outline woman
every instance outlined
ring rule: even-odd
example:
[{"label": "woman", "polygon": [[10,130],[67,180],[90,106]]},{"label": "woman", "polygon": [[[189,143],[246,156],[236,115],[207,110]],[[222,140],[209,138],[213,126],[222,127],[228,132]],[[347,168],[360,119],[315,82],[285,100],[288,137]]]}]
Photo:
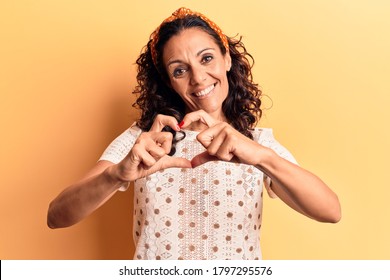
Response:
[{"label": "woman", "polygon": [[261,253],[259,236],[262,214],[262,191],[264,185],[271,197],[278,197],[293,209],[313,219],[323,222],[338,222],[341,216],[340,205],[336,194],[318,177],[297,165],[291,154],[273,138],[271,129],[254,128],[261,115],[260,104],[260,91],[252,81],[251,68],[247,57],[251,58],[241,41],[230,38],[223,34],[218,26],[202,14],[182,8],[176,11],[153,32],[150,40],[138,60],[138,85],[135,91],[139,96],[136,102],[142,113],[138,122],[112,142],[96,165],[83,179],[64,190],[50,205],[48,215],[48,225],[52,228],[65,227],[75,224],[93,212],[119,190],[126,190],[130,182],[134,182],[134,238],[136,245],[135,259],[261,259]]}]

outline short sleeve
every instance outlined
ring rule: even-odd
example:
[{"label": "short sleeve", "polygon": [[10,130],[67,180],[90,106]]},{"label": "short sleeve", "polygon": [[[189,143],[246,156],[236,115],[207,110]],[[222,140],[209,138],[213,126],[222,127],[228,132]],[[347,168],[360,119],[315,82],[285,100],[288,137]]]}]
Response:
[{"label": "short sleeve", "polygon": [[106,160],[116,164],[120,162],[130,151],[139,135],[142,133],[141,129],[134,124],[125,131],[114,140],[111,143],[105,150],[101,156],[99,160]]},{"label": "short sleeve", "polygon": [[[296,160],[290,152],[276,140],[273,134],[273,130],[270,128],[256,128],[254,132],[254,139],[260,144],[271,149],[275,152],[281,157],[295,164],[297,164]],[[277,198],[276,194],[272,191],[271,186],[271,178],[264,174],[264,185],[268,193],[271,198]]]},{"label": "short sleeve", "polygon": [[[105,150],[99,159],[99,160],[104,160],[109,161],[115,164],[119,163],[130,151],[139,135],[141,134],[142,130],[134,124],[125,131],[114,140],[111,143]],[[128,184],[120,187],[119,190],[122,191],[126,191],[130,185]]]}]

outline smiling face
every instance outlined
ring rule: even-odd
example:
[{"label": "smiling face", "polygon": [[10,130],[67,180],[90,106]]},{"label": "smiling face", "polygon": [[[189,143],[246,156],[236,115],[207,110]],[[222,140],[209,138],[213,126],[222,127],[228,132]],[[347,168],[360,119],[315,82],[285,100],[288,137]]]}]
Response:
[{"label": "smiling face", "polygon": [[228,94],[229,87],[227,77],[227,71],[229,71],[231,66],[231,59],[229,54],[223,55],[214,38],[204,31],[198,28],[190,28],[182,31],[168,40],[164,47],[162,56],[164,65],[169,77],[169,86],[175,90],[186,104],[187,112],[190,112],[202,109],[216,119],[225,120],[225,117],[222,111],[222,104]]}]

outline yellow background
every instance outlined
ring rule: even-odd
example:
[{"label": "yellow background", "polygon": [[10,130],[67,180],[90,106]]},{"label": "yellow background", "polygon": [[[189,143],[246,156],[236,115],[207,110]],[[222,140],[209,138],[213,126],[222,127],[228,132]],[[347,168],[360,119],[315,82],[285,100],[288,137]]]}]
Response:
[{"label": "yellow background", "polygon": [[134,97],[130,94],[135,84],[135,61],[153,29],[180,5],[205,13],[229,35],[241,34],[247,47],[256,60],[254,75],[266,96],[263,106],[267,107],[260,125],[273,128],[277,139],[293,153],[302,166],[316,173],[336,191],[342,203],[343,217],[339,224],[321,224],[295,213],[278,200],[265,199],[262,243],[264,259],[390,259],[390,245],[389,206],[390,190],[388,181],[390,100],[390,6],[387,0],[271,1],[147,1],[143,0],[77,1],[24,0],[20,1],[2,1],[0,8],[0,112],[1,134],[0,159],[0,259],[115,259],[132,258],[133,250],[131,228],[131,192],[120,193],[90,217],[71,228],[51,230],[46,227],[46,213],[49,202],[65,187],[76,180],[93,165],[107,145],[136,119],[137,112],[131,107]]}]

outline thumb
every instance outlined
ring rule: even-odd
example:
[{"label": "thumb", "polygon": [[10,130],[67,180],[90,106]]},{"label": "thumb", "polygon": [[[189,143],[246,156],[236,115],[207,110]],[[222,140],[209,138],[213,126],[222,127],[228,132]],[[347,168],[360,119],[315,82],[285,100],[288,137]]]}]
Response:
[{"label": "thumb", "polygon": [[188,160],[184,158],[174,157],[167,156],[166,160],[164,163],[164,168],[191,168],[192,166],[191,161]]},{"label": "thumb", "polygon": [[215,156],[210,155],[207,151],[204,152],[199,154],[194,157],[191,161],[192,167],[194,168],[203,164],[210,161],[213,161],[220,160]]}]

